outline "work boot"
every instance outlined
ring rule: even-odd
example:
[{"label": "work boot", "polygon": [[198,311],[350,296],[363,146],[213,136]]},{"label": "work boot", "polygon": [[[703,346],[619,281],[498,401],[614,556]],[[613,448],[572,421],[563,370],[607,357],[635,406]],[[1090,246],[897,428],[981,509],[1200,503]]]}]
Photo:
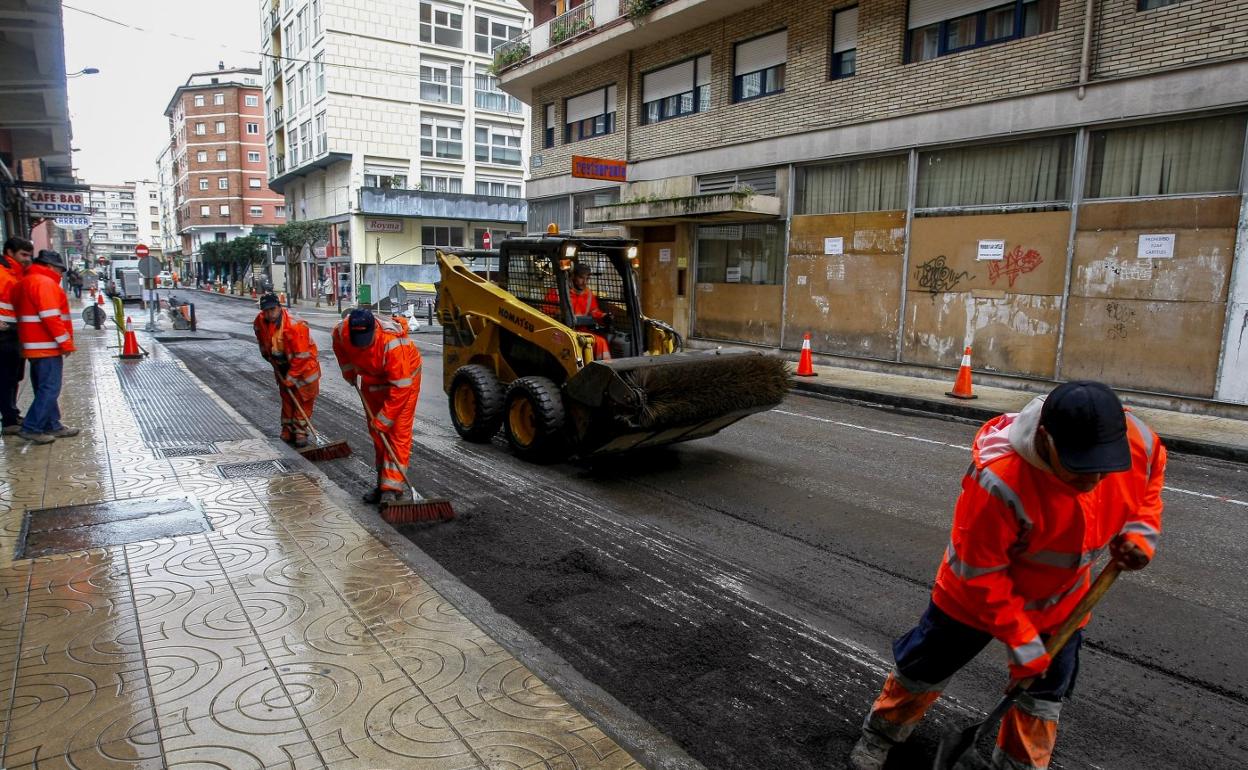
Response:
[{"label": "work boot", "polygon": [[51,435],[57,438],[62,438],[71,437],[79,435],[80,431],[79,427],[72,427],[63,425],[59,428],[51,431]]},{"label": "work boot", "polygon": [[370,504],[376,504],[380,501],[382,493],[381,489],[379,487],[375,487],[368,493],[362,496],[363,502]]},{"label": "work boot", "polygon": [[385,490],[380,493],[378,503],[383,505],[389,503],[393,503],[399,501],[402,496],[399,492],[391,490]]},{"label": "work boot", "polygon": [[2,431],[4,436],[18,435],[21,431],[21,425],[19,424],[4,426]]},{"label": "work boot", "polygon": [[18,435],[22,438],[33,443],[42,445],[55,442],[55,436],[42,433],[34,433],[21,430]]},{"label": "work boot", "polygon": [[886,739],[872,733],[864,731],[850,753],[847,765],[850,770],[883,770],[889,752],[894,744]]},{"label": "work boot", "polygon": [[297,448],[306,448],[309,444],[308,439],[306,434],[295,434],[293,441],[293,446]]}]

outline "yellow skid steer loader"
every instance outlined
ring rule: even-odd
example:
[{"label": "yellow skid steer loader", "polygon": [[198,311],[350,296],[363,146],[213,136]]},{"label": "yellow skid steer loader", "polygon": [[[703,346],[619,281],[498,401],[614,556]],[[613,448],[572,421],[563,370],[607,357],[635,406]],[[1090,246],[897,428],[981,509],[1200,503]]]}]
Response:
[{"label": "yellow skid steer loader", "polygon": [[[438,315],[444,330],[444,380],[452,421],[461,438],[488,443],[502,426],[512,450],[525,459],[543,461],[633,450],[710,436],[752,413],[772,408],[783,399],[792,383],[785,361],[755,352],[677,352],[684,344],[672,326],[641,314],[635,240],[548,235],[512,238],[500,243],[494,282],[477,274],[456,254],[439,252]],[[592,315],[574,315],[574,306],[587,309],[583,292],[574,304],[572,276],[579,266],[589,266],[588,288],[597,299]]]}]

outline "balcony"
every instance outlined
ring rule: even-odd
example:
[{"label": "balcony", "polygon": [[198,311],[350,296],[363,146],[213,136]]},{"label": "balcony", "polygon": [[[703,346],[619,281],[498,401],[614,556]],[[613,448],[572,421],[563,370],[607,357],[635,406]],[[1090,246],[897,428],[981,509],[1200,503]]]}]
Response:
[{"label": "balcony", "polygon": [[284,112],[283,107],[279,106],[273,109],[273,123],[269,130],[271,131],[284,130]]},{"label": "balcony", "polygon": [[280,13],[276,10],[272,10],[269,15],[269,28],[271,33],[277,34],[280,30]]},{"label": "balcony", "polygon": [[527,103],[532,103],[532,89],[629,51],[667,40],[729,16],[762,4],[767,0],[650,0],[587,0],[569,11],[498,47],[495,51],[495,71],[499,73],[501,89]]},{"label": "balcony", "polygon": [[513,223],[520,224],[527,222],[527,204],[524,199],[415,190],[364,187],[359,190],[359,208],[361,214],[400,217],[412,217],[445,219],[461,221]]}]

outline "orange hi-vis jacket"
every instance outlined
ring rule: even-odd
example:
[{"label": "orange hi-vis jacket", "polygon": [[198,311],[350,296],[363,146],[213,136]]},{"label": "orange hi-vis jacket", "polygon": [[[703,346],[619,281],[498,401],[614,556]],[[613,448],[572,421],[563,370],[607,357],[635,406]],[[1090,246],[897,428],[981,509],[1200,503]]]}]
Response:
[{"label": "orange hi-vis jacket", "polygon": [[1058,480],[1032,449],[1043,398],[1037,398],[1018,414],[1004,414],[986,423],[977,434],[972,451],[973,462],[964,480],[954,514],[951,540],[937,574],[931,599],[940,609],[962,623],[992,634],[1008,646],[1012,664],[1025,665],[1046,653],[1039,634],[1052,632],[1064,622],[1090,587],[1093,563],[1120,534],[1152,557],[1160,533],[1166,450],[1154,432],[1129,410],[1125,412],[1133,464],[1129,470],[1107,474],[1091,492],[1081,493]]},{"label": "orange hi-vis jacket", "polygon": [[291,388],[301,388],[319,380],[321,375],[317,347],[311,337],[308,323],[282,307],[280,323],[276,324],[267,324],[262,313],[258,314],[252,324],[261,353],[265,360],[282,368],[289,367],[283,384]]},{"label": "orange hi-vis jacket", "polygon": [[21,265],[14,260],[6,260],[0,257],[0,322],[6,323],[15,328],[17,323],[13,293],[18,283],[24,275],[24,271]]},{"label": "orange hi-vis jacket", "polygon": [[23,358],[42,358],[59,356],[74,351],[73,334],[67,296],[60,284],[61,276],[53,269],[37,262],[28,267],[13,292],[13,304],[17,317],[19,337]]}]

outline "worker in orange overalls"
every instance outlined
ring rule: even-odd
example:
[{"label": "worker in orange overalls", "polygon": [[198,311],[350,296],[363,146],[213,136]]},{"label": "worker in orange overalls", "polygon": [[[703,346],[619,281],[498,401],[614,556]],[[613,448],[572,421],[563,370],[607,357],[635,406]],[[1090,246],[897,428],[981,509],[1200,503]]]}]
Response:
[{"label": "worker in orange overalls", "polygon": [[17,435],[21,430],[22,417],[17,402],[18,391],[26,369],[26,362],[22,356],[18,332],[18,323],[14,304],[14,291],[33,258],[34,243],[25,238],[14,236],[5,241],[3,254],[0,258],[0,415],[3,425],[3,435]]},{"label": "worker in orange overalls", "polygon": [[308,324],[292,314],[280,304],[275,293],[266,293],[259,300],[260,311],[252,323],[261,354],[273,367],[281,398],[281,439],[301,448],[308,445],[309,423],[319,391],[320,370],[317,347],[311,338]]},{"label": "worker in orange overalls", "polygon": [[929,606],[916,627],[893,643],[895,666],[874,703],[848,762],[856,770],[880,770],[891,747],[906,740],[953,674],[973,659],[994,637],[1006,645],[1012,682],[1036,678],[1003,717],[991,766],[1004,770],[1042,770],[1049,766],[1063,700],[1072,694],[1083,632],[1079,630],[1055,657],[1048,654],[1043,640],[1068,618],[1090,587],[1093,563],[1106,549],[1125,570],[1141,569],[1152,559],[1160,532],[1166,451],[1156,434],[1140,419],[1125,409],[1111,389],[1099,382],[1077,381],[1060,385],[1046,397],[1036,398],[1019,413],[1000,415],[984,425],[974,440],[972,459],[954,514],[950,543],[938,571]]},{"label": "worker in orange overalls", "polygon": [[62,424],[58,401],[62,386],[64,358],[75,351],[72,322],[66,294],[60,283],[67,267],[59,251],[40,250],[12,292],[12,297],[22,355],[28,361],[34,395],[18,435],[35,444],[49,444],[57,439],[79,435],[79,428]]},{"label": "worker in orange overalls", "polygon": [[[591,325],[603,325],[611,323],[611,316],[600,307],[596,296],[588,284],[592,269],[588,263],[578,262],[572,272],[569,289],[569,297],[576,331],[594,336],[594,360],[607,360],[611,358],[607,339],[592,329]],[[557,289],[552,287],[547,294],[542,310],[553,317],[559,318],[559,301]]]},{"label": "worker in orange overalls", "polygon": [[[364,496],[365,502],[374,503],[398,500],[405,489],[404,473],[410,459],[414,419],[420,391],[422,360],[416,345],[408,338],[406,326],[400,319],[374,316],[368,309],[355,309],[332,331],[332,346],[344,378],[355,387],[359,378],[362,394],[373,415],[369,428],[374,444],[378,480],[375,489]],[[394,453],[392,458],[381,440],[380,435],[386,436]]]}]

